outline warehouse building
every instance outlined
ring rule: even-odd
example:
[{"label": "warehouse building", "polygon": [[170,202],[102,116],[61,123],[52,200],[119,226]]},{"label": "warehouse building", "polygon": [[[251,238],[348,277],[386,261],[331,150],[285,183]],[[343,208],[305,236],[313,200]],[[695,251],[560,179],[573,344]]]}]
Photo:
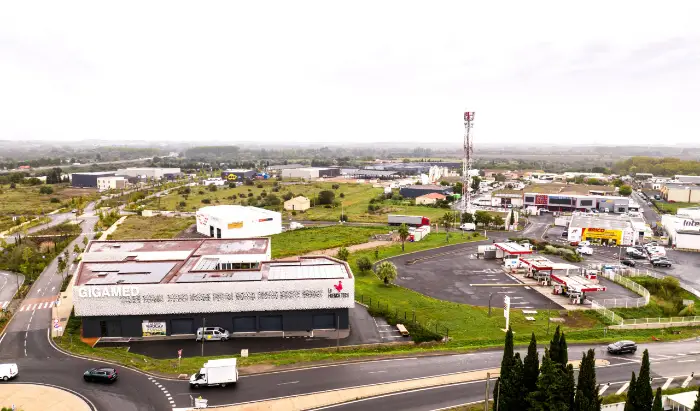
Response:
[{"label": "warehouse building", "polygon": [[281,174],[283,178],[299,178],[307,180],[318,178],[323,178],[336,177],[340,176],[340,168],[316,167],[306,167],[304,168],[282,169]]},{"label": "warehouse building", "polygon": [[71,173],[71,182],[73,187],[79,187],[83,188],[94,187],[98,187],[98,178],[101,178],[115,176],[116,172],[113,171],[109,172],[91,172]]},{"label": "warehouse building", "polygon": [[206,236],[214,238],[245,238],[267,236],[282,233],[281,213],[260,208],[235,205],[220,205],[200,208],[196,213],[197,227],[197,232]]},{"label": "warehouse building", "polygon": [[144,240],[126,241],[94,241],[89,244],[78,267],[73,294],[75,314],[82,319],[83,336],[87,338],[106,337],[143,337],[157,335],[192,335],[202,326],[222,327],[232,332],[232,336],[284,337],[290,334],[309,336],[331,330],[333,338],[342,331],[345,337],[349,332],[349,310],[354,304],[354,277],[347,263],[328,257],[303,257],[288,261],[270,261],[270,240],[266,238],[251,239]]},{"label": "warehouse building", "polygon": [[221,178],[228,181],[242,181],[247,179],[251,179],[255,178],[256,174],[256,170],[244,169],[228,169],[221,172]]},{"label": "warehouse building", "polygon": [[700,184],[696,184],[684,182],[678,182],[670,181],[662,184],[660,191],[664,199],[669,202],[691,202],[695,203],[700,202]]},{"label": "warehouse building", "polygon": [[602,195],[553,194],[527,193],[523,193],[523,203],[525,207],[533,207],[550,211],[560,211],[564,212],[583,211],[591,211],[595,210],[600,212],[617,213],[626,213],[629,209],[630,198]]},{"label": "warehouse building", "polygon": [[115,190],[123,189],[127,187],[128,183],[127,179],[121,176],[110,176],[106,177],[97,177],[97,185],[98,191]]},{"label": "warehouse building", "polygon": [[410,186],[400,187],[399,191],[400,195],[406,198],[412,198],[414,199],[421,196],[432,193],[436,193],[444,195],[452,195],[452,188],[448,186],[432,185],[408,185]]},{"label": "warehouse building", "polygon": [[675,248],[685,250],[696,251],[700,251],[700,208],[696,207],[684,208],[678,209],[676,216],[667,214],[663,215],[661,222],[669,238],[669,244]]},{"label": "warehouse building", "polygon": [[591,243],[605,245],[622,245],[627,246],[637,244],[644,238],[645,232],[635,229],[628,215],[602,214],[593,214],[576,212],[572,214],[568,229],[568,240],[571,242],[590,241]]},{"label": "warehouse building", "polygon": [[117,169],[116,175],[133,178],[146,179],[154,179],[158,180],[163,179],[174,179],[180,176],[181,172],[180,168],[165,168],[143,167],[137,168],[133,167],[131,168]]}]

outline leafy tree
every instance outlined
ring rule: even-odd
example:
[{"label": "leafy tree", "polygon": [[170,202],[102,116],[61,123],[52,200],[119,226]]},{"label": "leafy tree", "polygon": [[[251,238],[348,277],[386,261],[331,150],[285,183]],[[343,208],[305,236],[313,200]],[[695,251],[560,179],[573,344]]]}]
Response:
[{"label": "leafy tree", "polygon": [[335,199],[335,193],[332,191],[328,190],[324,190],[318,193],[318,204],[321,205],[328,205],[333,204],[333,203]]},{"label": "leafy tree", "polygon": [[463,184],[462,182],[456,182],[453,186],[453,192],[456,194],[462,194]]},{"label": "leafy tree", "polygon": [[480,210],[479,210],[474,213],[474,220],[476,224],[481,224],[485,226],[490,224],[492,222],[492,218],[491,214],[486,211]]},{"label": "leafy tree", "polygon": [[480,186],[481,180],[481,178],[477,176],[473,176],[471,180],[470,187],[474,192],[478,191]]},{"label": "leafy tree", "polygon": [[501,227],[505,225],[505,222],[503,218],[499,215],[494,215],[491,222],[497,227]]},{"label": "leafy tree", "polygon": [[63,276],[61,277],[65,279],[64,274],[67,268],[67,261],[63,259],[63,258],[59,256],[57,261],[58,261],[58,269],[59,273]]},{"label": "leafy tree", "polygon": [[576,394],[574,404],[572,411],[601,411],[601,400],[599,397],[599,391],[596,380],[595,369],[595,351],[589,348],[588,352],[583,354],[579,371]]},{"label": "leafy tree", "polygon": [[397,274],[397,270],[396,266],[392,263],[388,261],[384,261],[377,265],[375,269],[375,274],[383,281],[386,286],[388,286],[396,280]]},{"label": "leafy tree", "polygon": [[87,237],[88,236],[84,236],[82,241],[84,245],[87,245],[89,241]]},{"label": "leafy tree", "polygon": [[[662,402],[662,392],[660,387],[658,387],[656,391],[656,395],[655,395],[651,411],[664,411],[664,410]],[[692,410],[690,411],[700,411],[700,402],[696,400],[696,401]]]},{"label": "leafy tree", "polygon": [[499,173],[495,175],[494,178],[496,182],[505,182],[506,180],[506,176],[501,173]]},{"label": "leafy tree", "polygon": [[81,251],[81,249],[78,244],[75,244],[73,249],[74,253],[78,253],[78,255]]},{"label": "leafy tree", "polygon": [[446,241],[449,242],[449,231],[453,223],[454,218],[452,214],[450,213],[445,213],[441,219],[440,220],[441,225],[442,225],[445,230],[446,234]]},{"label": "leafy tree", "polygon": [[462,214],[461,218],[461,222],[464,223],[474,223],[474,215],[470,213],[466,212]]},{"label": "leafy tree", "polygon": [[523,372],[524,394],[526,395],[536,390],[536,386],[539,375],[539,355],[537,351],[537,343],[534,331],[531,336],[531,340],[529,345],[527,354],[525,357],[523,366],[524,368]]},{"label": "leafy tree", "polygon": [[628,386],[627,395],[627,399],[625,403],[624,411],[636,411],[637,409],[635,404],[636,400],[636,387],[637,383],[635,374],[633,371],[632,374],[631,379]]},{"label": "leafy tree", "polygon": [[628,185],[624,185],[619,188],[619,194],[623,196],[628,196],[632,194],[632,188]]},{"label": "leafy tree", "polygon": [[372,264],[368,258],[364,256],[359,258],[358,258],[356,262],[358,268],[361,272],[365,272],[371,270],[372,266]]},{"label": "leafy tree", "polygon": [[346,247],[340,247],[337,252],[337,258],[343,261],[347,261],[349,257],[350,252],[349,251]]},{"label": "leafy tree", "polygon": [[405,241],[408,237],[409,235],[409,231],[407,225],[403,222],[398,229],[399,238],[400,238],[402,245],[402,252],[406,251],[405,250]]}]

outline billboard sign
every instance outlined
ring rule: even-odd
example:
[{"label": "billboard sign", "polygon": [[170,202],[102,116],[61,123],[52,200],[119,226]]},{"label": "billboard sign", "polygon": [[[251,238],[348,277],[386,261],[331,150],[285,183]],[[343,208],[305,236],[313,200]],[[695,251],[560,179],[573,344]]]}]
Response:
[{"label": "billboard sign", "polygon": [[142,321],[142,331],[144,337],[151,336],[166,335],[166,322],[158,322]]},{"label": "billboard sign", "polygon": [[593,239],[610,240],[614,240],[618,244],[622,243],[622,230],[612,230],[600,228],[582,228],[582,232],[581,237],[584,240]]},{"label": "billboard sign", "polygon": [[227,225],[228,229],[239,229],[243,227],[243,222],[232,222]]},{"label": "billboard sign", "polygon": [[549,196],[547,195],[542,195],[540,194],[535,196],[535,204],[538,205],[547,205],[548,203]]}]

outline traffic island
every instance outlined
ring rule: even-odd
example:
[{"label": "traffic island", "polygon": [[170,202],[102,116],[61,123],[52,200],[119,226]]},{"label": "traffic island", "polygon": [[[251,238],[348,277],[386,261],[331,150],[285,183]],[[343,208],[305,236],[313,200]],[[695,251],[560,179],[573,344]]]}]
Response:
[{"label": "traffic island", "polygon": [[14,407],[19,410],[28,411],[44,411],[48,409],[52,411],[89,411],[93,409],[87,402],[78,396],[66,390],[51,386],[32,384],[4,384],[0,386],[0,404],[7,407]]}]

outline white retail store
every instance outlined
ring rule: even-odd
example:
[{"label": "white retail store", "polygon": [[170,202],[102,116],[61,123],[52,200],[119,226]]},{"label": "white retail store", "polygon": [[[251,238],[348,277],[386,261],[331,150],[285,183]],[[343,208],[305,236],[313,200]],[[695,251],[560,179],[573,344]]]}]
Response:
[{"label": "white retail store", "polygon": [[687,208],[678,210],[676,215],[662,215],[662,224],[669,238],[669,244],[675,248],[683,250],[700,251],[700,208]]},{"label": "white retail store", "polygon": [[281,213],[260,208],[235,205],[205,206],[197,211],[196,216],[198,233],[214,238],[240,238],[261,237],[282,233],[282,224]]}]

